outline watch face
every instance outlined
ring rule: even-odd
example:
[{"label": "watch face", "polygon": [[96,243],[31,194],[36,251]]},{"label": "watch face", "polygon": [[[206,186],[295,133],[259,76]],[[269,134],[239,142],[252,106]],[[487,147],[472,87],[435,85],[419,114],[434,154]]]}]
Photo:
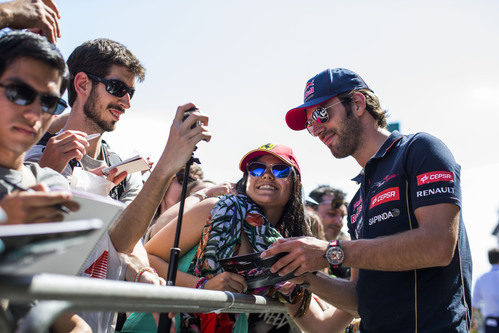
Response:
[{"label": "watch face", "polygon": [[334,246],[328,249],[326,253],[326,258],[328,262],[332,265],[339,265],[342,263],[344,255],[342,250],[340,247]]}]

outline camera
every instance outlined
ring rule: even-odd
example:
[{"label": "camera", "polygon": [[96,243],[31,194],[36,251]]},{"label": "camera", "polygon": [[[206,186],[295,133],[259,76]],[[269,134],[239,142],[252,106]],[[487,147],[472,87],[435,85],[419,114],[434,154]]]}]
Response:
[{"label": "camera", "polygon": [[[185,121],[189,116],[189,115],[193,113],[193,112],[199,110],[195,107],[192,107],[185,111],[184,112],[183,121]],[[202,124],[198,120],[197,122],[193,124],[190,128],[192,129]]]}]

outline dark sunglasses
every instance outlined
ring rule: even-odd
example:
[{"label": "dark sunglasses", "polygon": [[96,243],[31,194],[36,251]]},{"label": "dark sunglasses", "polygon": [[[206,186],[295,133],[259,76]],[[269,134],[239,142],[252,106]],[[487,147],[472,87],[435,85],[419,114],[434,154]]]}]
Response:
[{"label": "dark sunglasses", "polygon": [[328,201],[321,202],[320,205],[326,204],[330,204],[331,205],[331,209],[336,209],[340,208],[343,204],[345,204],[344,200],[341,198],[335,198],[335,199]]},{"label": "dark sunglasses", "polygon": [[337,198],[338,199],[334,199],[331,201],[331,205],[332,209],[337,209],[341,207],[344,203],[345,202],[341,199]]},{"label": "dark sunglasses", "polygon": [[105,79],[94,75],[86,73],[89,78],[104,84],[107,92],[114,96],[119,97],[123,97],[127,92],[131,100],[134,94],[135,89],[128,86],[120,80],[114,79]]},{"label": "dark sunglasses", "polygon": [[17,105],[24,106],[32,104],[39,95],[40,99],[41,108],[43,112],[48,113],[52,115],[57,115],[63,112],[66,107],[68,106],[66,102],[58,96],[50,94],[42,94],[37,91],[28,85],[23,83],[12,83],[10,84],[0,84],[0,88],[1,87],[5,89],[5,95],[8,100]]},{"label": "dark sunglasses", "polygon": [[263,163],[259,162],[253,162],[248,164],[247,169],[250,175],[254,177],[261,177],[266,171],[269,166],[274,177],[279,178],[284,178],[288,177],[291,171],[291,166],[284,164],[279,164],[267,165]]}]

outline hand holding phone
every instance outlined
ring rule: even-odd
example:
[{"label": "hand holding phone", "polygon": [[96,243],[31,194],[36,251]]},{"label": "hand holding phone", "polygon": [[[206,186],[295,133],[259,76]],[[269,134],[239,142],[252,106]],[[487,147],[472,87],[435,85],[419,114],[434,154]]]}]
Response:
[{"label": "hand holding phone", "polygon": [[[188,109],[184,112],[183,121],[184,121],[195,111],[199,111],[199,109],[193,106],[194,107],[192,107]],[[198,121],[197,122],[193,124],[190,128],[192,129],[196,127],[201,125],[201,123],[202,122]]]}]

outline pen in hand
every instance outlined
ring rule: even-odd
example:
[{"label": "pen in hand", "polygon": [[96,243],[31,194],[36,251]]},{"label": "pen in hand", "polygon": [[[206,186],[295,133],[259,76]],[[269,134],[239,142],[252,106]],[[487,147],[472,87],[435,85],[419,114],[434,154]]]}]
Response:
[{"label": "pen in hand", "polygon": [[[15,188],[16,189],[20,191],[34,192],[35,191],[31,189],[15,183],[5,178],[1,179],[4,181]],[[68,208],[64,206],[59,204],[56,204],[51,207],[53,207],[60,212],[65,214],[69,214],[72,212]]]},{"label": "pen in hand", "polygon": [[86,136],[85,138],[88,142],[89,141],[93,139],[97,138],[101,136],[101,133],[94,133],[96,134],[91,134]]}]

